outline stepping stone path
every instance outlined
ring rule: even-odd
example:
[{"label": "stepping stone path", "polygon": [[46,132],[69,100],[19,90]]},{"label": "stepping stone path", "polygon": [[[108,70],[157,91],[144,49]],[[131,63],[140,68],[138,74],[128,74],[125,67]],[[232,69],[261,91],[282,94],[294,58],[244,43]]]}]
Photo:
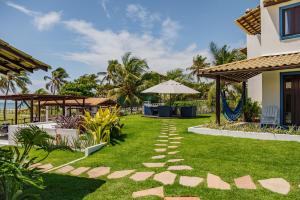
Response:
[{"label": "stepping stone path", "polygon": [[137,182],[140,181],[144,181],[151,177],[154,173],[155,175],[155,172],[137,172],[131,176],[130,179],[131,179]]},{"label": "stepping stone path", "polygon": [[55,171],[58,173],[67,173],[75,169],[73,168],[75,167],[73,167],[69,165],[65,166]]},{"label": "stepping stone path", "polygon": [[189,170],[190,170],[194,169],[193,168],[189,166],[185,165],[180,165],[176,166],[170,166],[169,165],[168,170],[173,171]]},{"label": "stepping stone path", "polygon": [[87,173],[90,179],[91,178],[95,178],[106,175],[110,173],[110,167],[99,167],[92,169],[89,171]]},{"label": "stepping stone path", "polygon": [[290,189],[290,185],[285,179],[281,178],[270,178],[272,179],[261,180],[257,181],[261,184],[261,186],[273,192],[285,195],[289,193]]},{"label": "stepping stone path", "polygon": [[242,189],[256,189],[256,186],[252,180],[252,178],[248,175],[246,176],[245,176],[238,178],[234,179],[235,184],[237,188]]},{"label": "stepping stone path", "polygon": [[179,182],[181,185],[191,187],[195,187],[197,186],[204,181],[204,179],[199,177],[193,177],[185,176],[181,176]]},{"label": "stepping stone path", "polygon": [[171,159],[166,162],[170,163],[174,163],[177,162],[184,161],[184,159]]},{"label": "stepping stone path", "polygon": [[178,142],[174,141],[176,142],[170,142],[170,144],[180,144],[182,142]]},{"label": "stepping stone path", "polygon": [[178,148],[178,146],[168,146],[169,149],[174,149]]},{"label": "stepping stone path", "polygon": [[175,140],[180,140],[184,138],[182,137],[172,137],[174,138],[170,138],[168,139]]},{"label": "stepping stone path", "polygon": [[78,176],[87,171],[91,168],[88,167],[80,167],[70,172],[71,175]]},{"label": "stepping stone path", "polygon": [[167,150],[164,148],[160,148],[162,149],[154,149],[155,152],[165,152]]},{"label": "stepping stone path", "polygon": [[168,152],[169,155],[174,155],[178,153],[179,153],[179,151],[175,151],[173,152]]},{"label": "stepping stone path", "polygon": [[48,171],[49,170],[53,168],[53,165],[51,164],[43,164],[45,165],[41,165],[37,166],[38,170],[42,172]]},{"label": "stepping stone path", "polygon": [[169,136],[178,136],[180,134],[169,134]]},{"label": "stepping stone path", "polygon": [[165,197],[164,200],[200,200],[200,198],[198,197]]},{"label": "stepping stone path", "polygon": [[168,140],[156,140],[159,142],[168,142]]},{"label": "stepping stone path", "polygon": [[140,191],[134,192],[133,191],[132,197],[135,198],[150,196],[157,196],[163,198],[164,196],[164,191],[163,187],[156,187],[158,188],[153,188]]},{"label": "stepping stone path", "polygon": [[155,146],[167,146],[167,144],[155,144]]},{"label": "stepping stone path", "polygon": [[156,181],[160,182],[165,185],[173,185],[175,181],[177,175],[171,172],[167,171],[166,171],[155,175],[153,179]]},{"label": "stepping stone path", "polygon": [[160,168],[165,166],[165,163],[143,163],[144,166],[150,168]]},{"label": "stepping stone path", "polygon": [[162,159],[166,157],[165,155],[160,155],[156,156],[153,156],[152,159]]},{"label": "stepping stone path", "polygon": [[106,177],[109,179],[117,179],[122,178],[131,174],[136,170],[123,170],[121,171],[116,171]]},{"label": "stepping stone path", "polygon": [[208,189],[209,188],[224,190],[230,190],[230,188],[231,188],[229,184],[224,181],[219,177],[215,175],[208,173],[207,180]]}]

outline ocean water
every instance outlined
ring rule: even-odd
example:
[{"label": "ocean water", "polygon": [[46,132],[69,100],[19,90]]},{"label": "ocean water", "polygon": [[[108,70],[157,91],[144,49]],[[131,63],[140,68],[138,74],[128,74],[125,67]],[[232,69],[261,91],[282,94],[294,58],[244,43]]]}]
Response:
[{"label": "ocean water", "polygon": [[[15,103],[11,101],[7,101],[7,109],[14,109],[15,105]],[[4,101],[0,101],[0,110],[4,108]],[[22,107],[24,107],[23,105]]]}]

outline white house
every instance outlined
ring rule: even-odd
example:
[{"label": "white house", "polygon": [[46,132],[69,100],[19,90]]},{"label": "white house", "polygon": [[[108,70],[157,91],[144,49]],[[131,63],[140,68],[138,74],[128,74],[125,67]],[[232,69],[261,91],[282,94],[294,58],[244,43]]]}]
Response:
[{"label": "white house", "polygon": [[[218,81],[225,80],[239,82],[248,82],[248,96],[255,100],[260,102],[263,108],[269,106],[275,106],[279,109],[278,122],[283,125],[300,125],[300,0],[260,0],[260,5],[255,8],[247,10],[245,14],[235,21],[247,35],[247,51],[248,59],[243,61],[228,64],[205,69],[201,73],[202,76],[214,78]],[[220,96],[217,92],[217,98]]]}]

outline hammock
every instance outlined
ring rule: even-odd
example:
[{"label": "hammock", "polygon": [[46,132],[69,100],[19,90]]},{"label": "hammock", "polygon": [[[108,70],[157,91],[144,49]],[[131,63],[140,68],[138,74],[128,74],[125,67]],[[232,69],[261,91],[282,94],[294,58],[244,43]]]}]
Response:
[{"label": "hammock", "polygon": [[225,97],[225,92],[221,92],[222,103],[223,109],[223,114],[225,118],[229,121],[237,121],[237,119],[241,116],[243,109],[244,102],[243,101],[244,98],[242,97],[246,94],[243,94],[236,108],[233,110],[230,108]]}]

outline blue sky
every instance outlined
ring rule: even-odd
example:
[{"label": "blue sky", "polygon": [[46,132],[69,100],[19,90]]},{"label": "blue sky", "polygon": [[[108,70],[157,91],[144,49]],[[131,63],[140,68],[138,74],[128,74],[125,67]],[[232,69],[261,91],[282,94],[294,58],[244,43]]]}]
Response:
[{"label": "blue sky", "polygon": [[[177,0],[42,0],[10,1],[0,0],[0,19],[1,23],[0,38],[54,67],[64,67],[70,75],[71,79],[87,73],[94,73],[105,70],[109,59],[119,59],[125,52],[130,51],[135,55],[146,59],[151,69],[162,73],[168,70],[176,68],[185,68],[191,64],[193,55],[202,54],[209,58],[208,46],[211,41],[215,41],[219,45],[227,44],[236,48],[245,45],[245,34],[235,25],[234,20],[243,14],[247,8],[252,8],[258,5],[259,0]],[[43,77],[46,73],[42,71],[31,74],[33,84],[31,91],[44,86]]]}]

